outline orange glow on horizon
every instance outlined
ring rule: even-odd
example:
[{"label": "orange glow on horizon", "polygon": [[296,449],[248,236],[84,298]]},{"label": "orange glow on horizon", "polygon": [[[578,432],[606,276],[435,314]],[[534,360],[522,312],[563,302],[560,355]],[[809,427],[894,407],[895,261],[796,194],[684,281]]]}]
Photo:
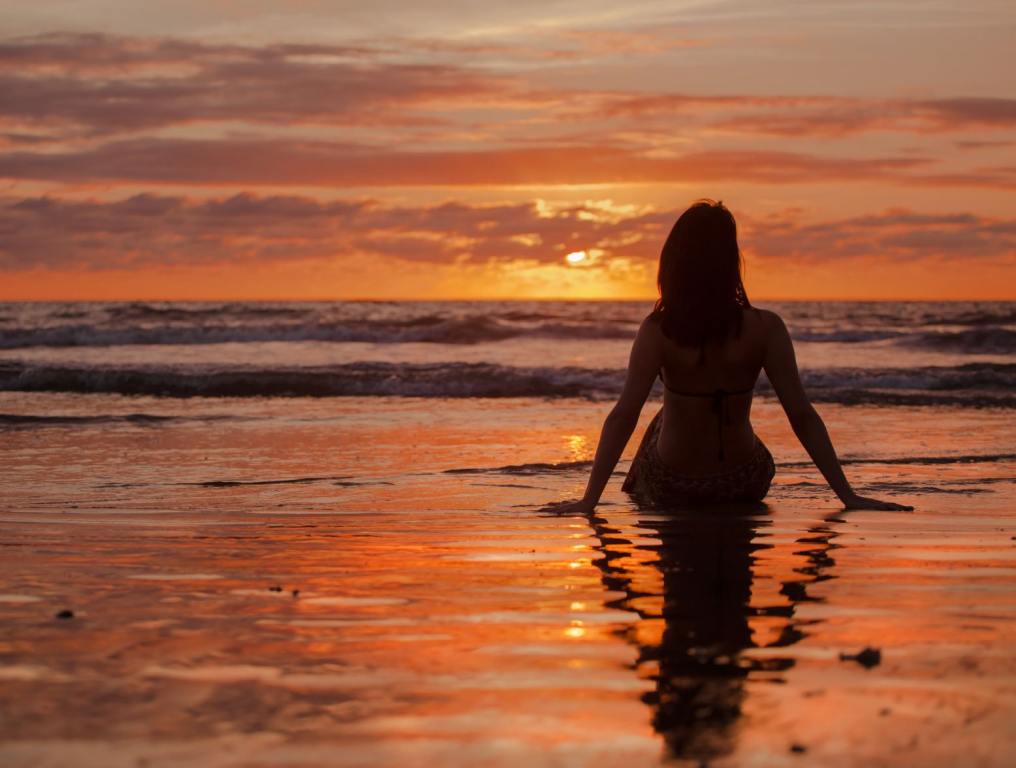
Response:
[{"label": "orange glow on horizon", "polygon": [[[428,287],[412,268],[403,275],[394,273],[382,284],[370,276],[353,284],[343,278],[341,269],[287,268],[277,264],[250,268],[221,268],[100,272],[60,272],[43,270],[5,275],[0,287],[0,301],[72,301],[83,300],[108,301],[347,300],[626,300],[652,302],[658,297],[647,267],[644,281],[613,281],[582,269],[589,277],[571,281],[560,274],[569,267],[525,267],[516,274],[504,273],[472,278],[454,274]],[[749,260],[745,286],[752,301],[817,300],[1013,300],[1012,269],[1001,265],[972,265],[960,272],[946,264],[926,266],[918,272],[908,265],[878,265],[844,274],[832,266],[765,273],[763,264],[754,269]],[[577,457],[583,452],[577,442],[571,446]]]}]

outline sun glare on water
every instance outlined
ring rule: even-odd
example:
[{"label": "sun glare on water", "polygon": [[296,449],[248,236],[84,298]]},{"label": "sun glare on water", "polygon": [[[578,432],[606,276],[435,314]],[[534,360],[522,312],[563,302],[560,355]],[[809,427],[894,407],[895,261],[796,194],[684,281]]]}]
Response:
[{"label": "sun glare on water", "polygon": [[568,263],[575,264],[585,261],[587,257],[587,253],[583,250],[584,251],[577,251],[569,253],[564,257]]}]

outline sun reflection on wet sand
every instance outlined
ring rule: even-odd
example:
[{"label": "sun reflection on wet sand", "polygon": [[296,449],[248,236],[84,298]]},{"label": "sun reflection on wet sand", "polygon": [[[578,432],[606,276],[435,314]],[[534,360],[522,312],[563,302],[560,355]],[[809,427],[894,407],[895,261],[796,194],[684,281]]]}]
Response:
[{"label": "sun reflection on wet sand", "polygon": [[570,627],[565,630],[564,634],[568,637],[577,639],[586,636],[586,629],[582,626],[582,622],[578,621],[574,621]]},{"label": "sun reflection on wet sand", "polygon": [[593,447],[590,443],[589,438],[585,435],[569,435],[565,438],[571,461],[584,461],[592,459]]}]

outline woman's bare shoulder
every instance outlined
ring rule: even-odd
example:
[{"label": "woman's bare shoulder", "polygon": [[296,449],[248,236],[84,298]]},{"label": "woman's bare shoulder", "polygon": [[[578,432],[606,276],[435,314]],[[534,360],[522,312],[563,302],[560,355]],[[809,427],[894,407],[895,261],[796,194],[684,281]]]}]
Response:
[{"label": "woman's bare shoulder", "polygon": [[640,326],[640,330],[662,335],[663,323],[663,314],[658,310],[654,309],[645,316],[641,322]]},{"label": "woman's bare shoulder", "polygon": [[662,325],[661,318],[658,312],[654,310],[645,316],[641,322],[638,331],[638,336],[650,341],[655,346],[660,345],[664,339],[664,335]]},{"label": "woman's bare shoulder", "polygon": [[752,318],[762,333],[767,337],[773,334],[782,331],[785,327],[784,321],[779,314],[771,310],[755,307],[751,307],[748,316]]}]

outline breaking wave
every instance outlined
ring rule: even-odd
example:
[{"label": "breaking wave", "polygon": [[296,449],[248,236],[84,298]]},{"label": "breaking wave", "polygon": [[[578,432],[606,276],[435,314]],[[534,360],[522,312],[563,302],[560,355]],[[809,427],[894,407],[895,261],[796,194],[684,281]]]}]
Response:
[{"label": "breaking wave", "polygon": [[[64,366],[17,361],[0,363],[0,391],[48,391],[177,397],[313,397],[380,396],[439,398],[487,397],[498,398],[511,397],[612,399],[618,395],[624,382],[625,370],[572,367],[517,367],[487,363],[446,362],[419,364],[361,362],[319,367],[263,368],[248,366],[217,368],[202,366],[140,366],[132,367]],[[1016,363],[970,363],[956,366],[874,369],[819,369],[802,371],[802,377],[813,400],[849,404],[949,405],[1016,407]],[[764,396],[772,391],[764,376],[755,389]]]},{"label": "breaking wave", "polygon": [[[467,345],[521,338],[588,340],[631,339],[650,306],[649,302],[480,302],[242,302],[220,303],[158,302],[0,305],[0,350],[39,347],[103,347],[127,345],[177,345],[276,342],[318,342],[421,343]],[[794,338],[801,342],[853,344],[886,343],[964,353],[1012,353],[1016,348],[1016,306],[1011,302],[981,303],[918,303],[796,302],[774,305],[785,318]]]},{"label": "breaking wave", "polygon": [[534,325],[519,326],[488,318],[448,318],[425,316],[407,320],[333,323],[291,324],[283,323],[159,325],[147,326],[105,327],[88,324],[68,324],[49,327],[19,327],[0,329],[0,349],[18,349],[34,347],[101,347],[135,345],[183,345],[272,342],[341,342],[475,344],[519,337],[579,339],[632,339],[636,328],[622,325],[545,322]]}]

